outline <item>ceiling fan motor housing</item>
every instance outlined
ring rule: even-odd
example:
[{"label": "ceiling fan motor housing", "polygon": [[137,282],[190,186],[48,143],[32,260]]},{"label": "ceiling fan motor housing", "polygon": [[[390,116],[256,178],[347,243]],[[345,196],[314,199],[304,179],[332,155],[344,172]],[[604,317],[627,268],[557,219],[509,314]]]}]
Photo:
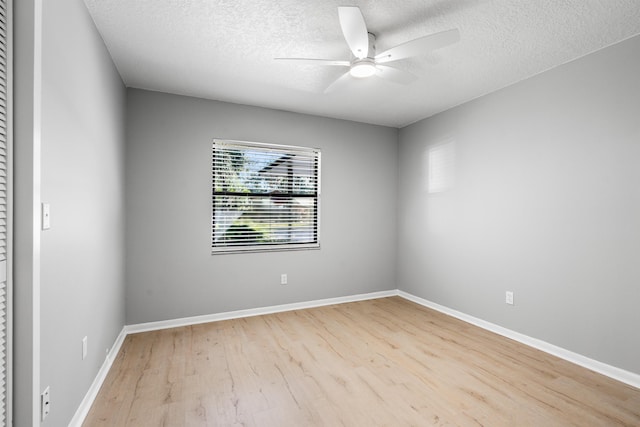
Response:
[{"label": "ceiling fan motor housing", "polygon": [[368,52],[364,58],[351,57],[353,58],[350,65],[350,75],[357,78],[364,78],[372,76],[376,73],[375,52],[375,35],[369,32],[368,35]]}]

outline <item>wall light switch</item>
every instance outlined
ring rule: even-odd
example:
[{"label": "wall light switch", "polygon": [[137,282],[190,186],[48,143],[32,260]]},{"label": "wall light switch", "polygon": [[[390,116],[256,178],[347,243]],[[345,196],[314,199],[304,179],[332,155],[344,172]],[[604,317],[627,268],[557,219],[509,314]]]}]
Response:
[{"label": "wall light switch", "polygon": [[50,205],[47,203],[42,203],[42,230],[46,230],[50,229]]},{"label": "wall light switch", "polygon": [[84,360],[86,358],[87,354],[87,349],[88,351],[87,344],[88,338],[86,335],[82,340],[82,360]]}]

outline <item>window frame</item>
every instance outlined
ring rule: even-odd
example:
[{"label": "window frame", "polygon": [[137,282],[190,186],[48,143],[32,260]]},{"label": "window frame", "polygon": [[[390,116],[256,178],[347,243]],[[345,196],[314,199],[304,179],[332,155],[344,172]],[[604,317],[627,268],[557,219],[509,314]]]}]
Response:
[{"label": "window frame", "polygon": [[[212,140],[211,151],[212,170],[211,183],[211,255],[265,252],[292,251],[320,249],[321,223],[321,150],[317,148],[289,145],[216,138]],[[280,243],[240,244],[224,245],[216,242],[216,197],[245,196],[255,199],[268,200],[272,204],[274,198],[291,200],[302,197],[313,199],[313,231],[314,241],[301,243],[292,242]],[[309,154],[312,159],[314,168],[315,193],[294,193],[292,180],[286,187],[290,189],[288,193],[279,192],[275,193],[257,192],[240,193],[236,191],[216,191],[216,180],[222,176],[216,175],[216,149],[223,145],[240,146],[249,151],[254,150],[263,152]],[[295,177],[289,170],[288,177]]]}]

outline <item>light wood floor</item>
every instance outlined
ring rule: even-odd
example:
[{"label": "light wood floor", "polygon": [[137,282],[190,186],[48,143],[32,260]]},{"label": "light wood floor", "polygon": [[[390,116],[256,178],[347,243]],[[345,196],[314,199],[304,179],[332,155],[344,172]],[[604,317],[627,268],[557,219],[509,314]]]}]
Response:
[{"label": "light wood floor", "polygon": [[85,426],[401,426],[407,425],[514,426],[640,426],[640,390],[631,387],[549,355],[397,297],[388,298],[128,335],[85,422]]}]

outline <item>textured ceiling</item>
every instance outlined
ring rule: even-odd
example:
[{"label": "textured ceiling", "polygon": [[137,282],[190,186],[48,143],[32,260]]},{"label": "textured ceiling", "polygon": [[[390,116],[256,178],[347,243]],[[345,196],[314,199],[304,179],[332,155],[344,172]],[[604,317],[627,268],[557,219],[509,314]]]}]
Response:
[{"label": "textured ceiling", "polygon": [[[132,87],[398,127],[404,126],[534,75],[640,33],[640,0],[352,0],[348,2],[329,0],[84,0],[126,85]],[[326,95],[322,91],[347,70],[341,68],[273,61],[274,57],[306,57],[336,59],[350,59],[350,53],[340,29],[337,6],[359,5],[370,32],[375,33],[378,52],[417,37],[453,28],[460,29],[461,40],[456,44],[428,53],[421,57],[399,61],[395,65],[420,76],[416,82],[403,86],[377,78],[353,80],[348,86]]]}]

